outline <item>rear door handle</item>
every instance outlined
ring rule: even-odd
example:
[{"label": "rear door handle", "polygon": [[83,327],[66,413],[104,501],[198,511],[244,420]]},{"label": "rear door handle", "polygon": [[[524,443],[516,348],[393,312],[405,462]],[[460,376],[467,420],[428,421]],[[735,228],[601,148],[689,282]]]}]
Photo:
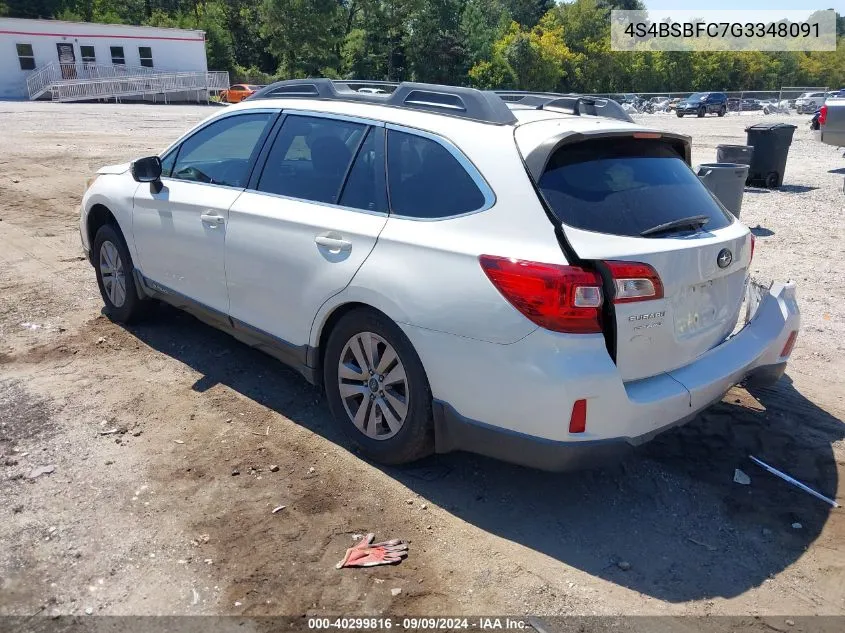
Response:
[{"label": "rear door handle", "polygon": [[320,235],[315,238],[315,243],[319,246],[325,247],[331,251],[350,251],[352,247],[352,243],[350,241],[340,238],[335,238],[324,235]]},{"label": "rear door handle", "polygon": [[214,211],[208,211],[201,214],[201,221],[214,227],[224,224],[225,218]]}]

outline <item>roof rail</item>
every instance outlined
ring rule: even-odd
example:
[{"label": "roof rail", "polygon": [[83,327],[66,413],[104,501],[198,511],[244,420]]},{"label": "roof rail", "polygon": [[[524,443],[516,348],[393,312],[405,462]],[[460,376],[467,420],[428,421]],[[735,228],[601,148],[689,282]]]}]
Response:
[{"label": "roof rail", "polygon": [[[516,123],[516,118],[501,98],[492,92],[463,87],[409,82],[396,83],[361,80],[333,80],[324,78],[286,80],[274,83],[254,93],[248,99],[281,98],[306,98],[363,102],[432,112],[490,124],[503,125]],[[353,86],[394,86],[392,93],[379,94],[358,92]]]},{"label": "roof rail", "polygon": [[634,122],[629,114],[615,101],[610,99],[577,94],[566,94],[539,92],[513,91],[494,91],[505,102],[541,109],[549,109],[567,112],[568,114],[598,116],[616,119],[628,122]]}]

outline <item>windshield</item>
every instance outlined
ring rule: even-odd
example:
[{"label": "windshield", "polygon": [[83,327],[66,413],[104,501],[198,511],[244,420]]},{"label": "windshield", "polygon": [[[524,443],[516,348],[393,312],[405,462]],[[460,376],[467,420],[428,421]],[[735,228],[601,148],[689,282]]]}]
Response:
[{"label": "windshield", "polygon": [[564,146],[553,155],[539,183],[539,187],[551,209],[564,224],[580,229],[616,235],[637,236],[653,227],[693,216],[707,216],[702,230],[708,231],[723,228],[731,224],[732,220],[675,150],[664,142],[652,140],[612,138]]},{"label": "windshield", "polygon": [[695,93],[686,98],[687,101],[698,101],[703,98],[708,97],[706,96],[710,93],[705,93],[701,92],[703,93]]}]

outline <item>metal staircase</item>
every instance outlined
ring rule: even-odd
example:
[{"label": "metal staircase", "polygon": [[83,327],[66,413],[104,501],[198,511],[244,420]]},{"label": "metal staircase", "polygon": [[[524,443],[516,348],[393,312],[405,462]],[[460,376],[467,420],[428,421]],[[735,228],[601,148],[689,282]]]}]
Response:
[{"label": "metal staircase", "polygon": [[207,99],[210,93],[229,88],[229,72],[186,72],[164,71],[155,68],[85,63],[64,63],[52,62],[33,71],[27,78],[28,97],[33,100],[47,96],[53,101],[61,102],[103,99],[114,99],[163,95],[166,103],[168,94],[180,93],[202,95]]}]

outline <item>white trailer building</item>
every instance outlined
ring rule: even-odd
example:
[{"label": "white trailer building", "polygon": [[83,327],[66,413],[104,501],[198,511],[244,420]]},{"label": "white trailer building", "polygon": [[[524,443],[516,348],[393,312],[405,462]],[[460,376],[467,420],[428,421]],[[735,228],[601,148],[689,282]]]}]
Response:
[{"label": "white trailer building", "polygon": [[0,18],[0,99],[50,98],[62,101],[96,98],[153,97],[159,94],[174,96],[180,91],[189,94],[215,86],[206,86],[209,78],[222,84],[220,73],[208,73],[204,31],[111,24],[81,23],[46,20]]}]

